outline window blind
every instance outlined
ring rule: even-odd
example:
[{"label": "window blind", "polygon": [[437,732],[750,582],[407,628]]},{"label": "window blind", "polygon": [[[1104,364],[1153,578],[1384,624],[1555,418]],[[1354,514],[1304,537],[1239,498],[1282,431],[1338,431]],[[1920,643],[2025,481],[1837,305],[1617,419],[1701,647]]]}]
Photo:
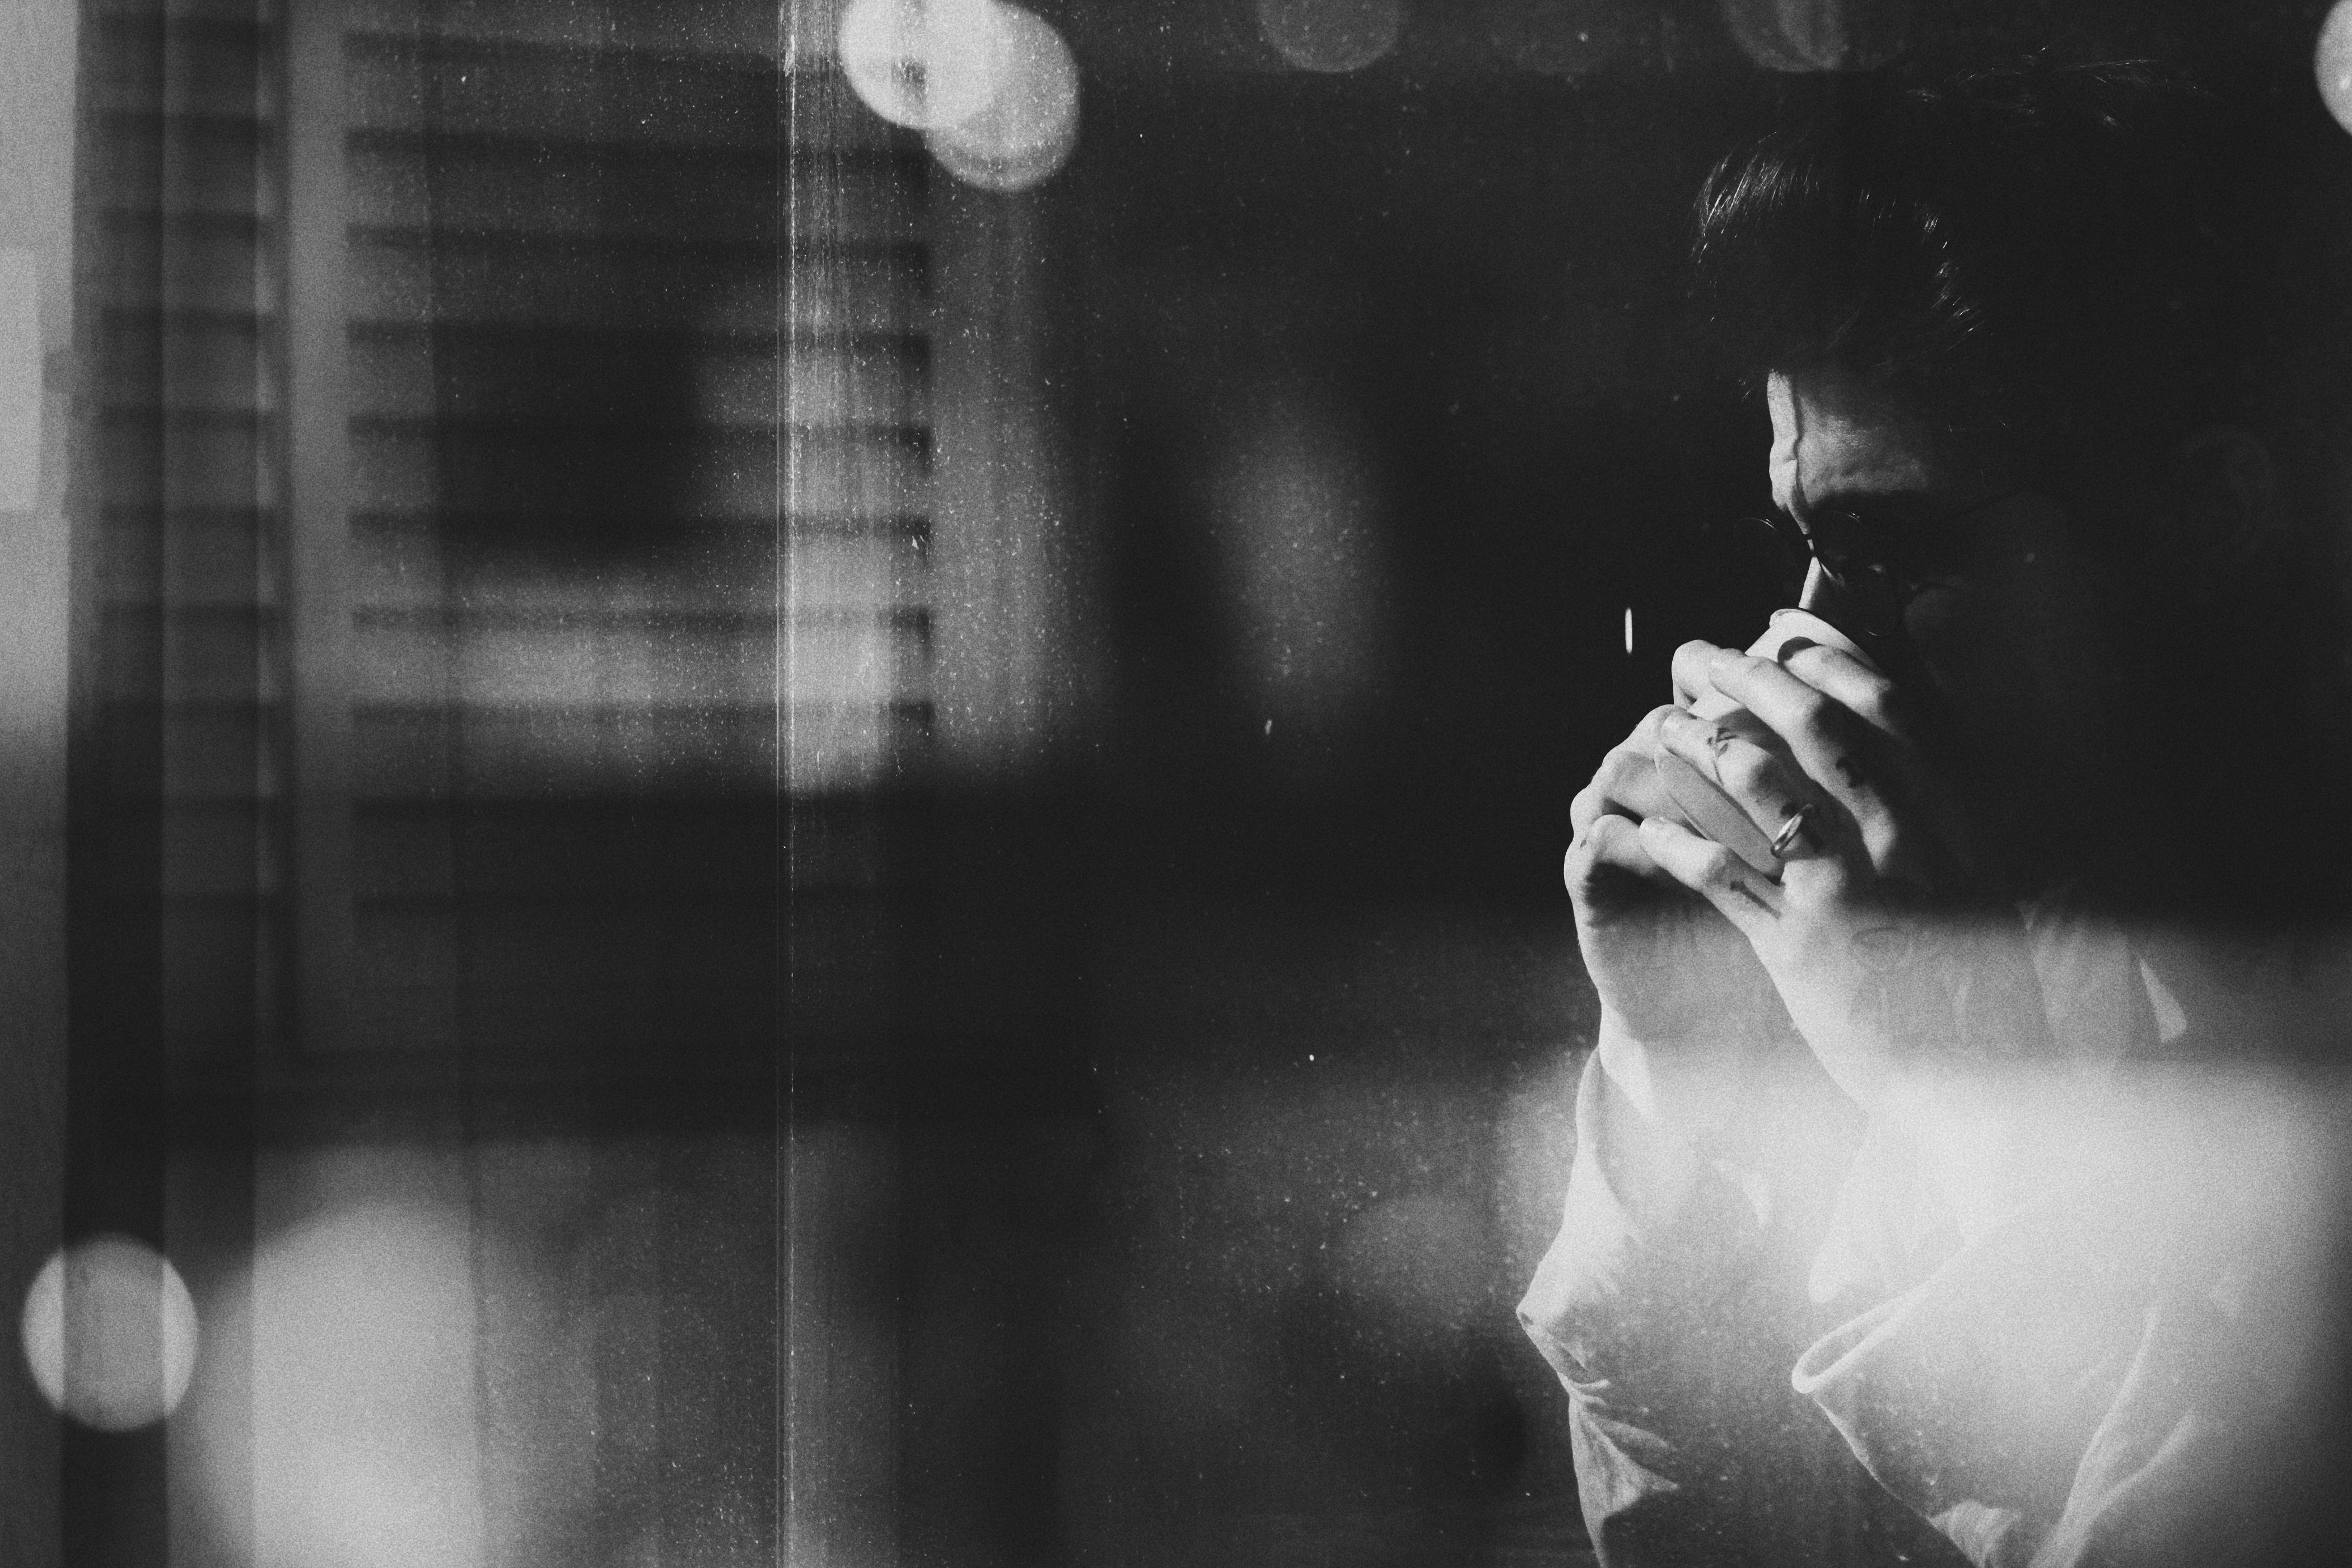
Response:
[{"label": "window blind", "polygon": [[[90,130],[89,332],[100,367],[81,650],[98,700],[77,710],[79,1061],[113,1072],[167,1036],[208,1110],[228,1113],[231,1176],[193,1192],[184,1148],[169,1201],[220,1234],[165,1237],[184,1268],[235,1269],[299,1207],[306,1152],[388,1137],[446,1161],[450,1223],[469,1236],[533,1235],[553,1258],[603,1210],[640,1255],[635,1285],[598,1274],[592,1245],[531,1300],[591,1328],[596,1399],[657,1388],[653,1435],[594,1436],[602,1500],[577,1515],[599,1538],[678,1498],[762,1496],[776,1466],[799,1501],[782,1524],[746,1504],[738,1534],[877,1542],[897,1529],[902,1416],[898,1241],[902,1047],[929,1027],[923,967],[940,947],[935,801],[936,440],[932,183],[920,142],[857,107],[830,54],[832,6],[312,0],[202,9],[210,0],[102,0],[112,32],[89,47],[110,94]],[[963,470],[958,616],[984,623],[1006,583],[1050,521],[1018,464],[997,455]],[[487,1275],[468,1276],[481,1363],[494,1371],[531,1320]],[[957,347],[963,428],[981,431],[1008,376],[972,340]],[[124,1121],[148,1203],[164,1205],[163,1137]],[[683,1242],[706,1163],[740,1213]],[[1027,642],[992,622],[1005,668],[961,709],[990,713]],[[494,1379],[474,1395],[485,1433],[530,1401]],[[499,1142],[502,1119],[532,1128],[529,1158]]]},{"label": "window blind", "polygon": [[91,432],[79,485],[76,581],[83,659],[72,760],[76,1007],[82,1037],[144,1037],[180,1059],[240,1058],[254,1040],[278,1038],[288,1024],[287,657],[282,495],[282,275],[276,258],[283,216],[275,14],[252,0],[99,0],[88,13],[79,332],[90,374],[84,400]]},{"label": "window blind", "polygon": [[332,995],[337,1048],[645,1070],[767,1068],[778,1030],[838,1042],[887,1035],[909,894],[921,880],[910,847],[929,725],[927,195],[920,151],[853,107],[828,58],[787,59],[771,5],[540,6],[478,0],[350,0],[341,16],[341,272],[346,384],[344,516],[306,519],[341,552],[314,574],[341,591],[342,614],[320,629],[318,663],[347,670],[348,808],[350,943]]}]

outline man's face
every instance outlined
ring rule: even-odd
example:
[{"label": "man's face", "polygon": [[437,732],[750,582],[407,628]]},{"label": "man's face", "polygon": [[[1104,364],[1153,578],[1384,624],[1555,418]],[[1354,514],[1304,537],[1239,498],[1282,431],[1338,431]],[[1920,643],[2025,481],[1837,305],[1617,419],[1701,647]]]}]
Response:
[{"label": "man's face", "polygon": [[[1767,382],[1773,434],[1769,469],[1775,502],[1802,524],[1832,510],[1855,515],[1897,547],[1917,547],[1916,579],[1902,610],[1902,626],[1970,752],[2005,759],[2001,772],[2029,793],[2053,770],[2081,768],[2098,748],[2099,701],[2111,664],[2098,578],[2073,544],[2063,511],[2048,499],[1958,471],[1939,458],[1929,432],[1870,388],[1837,377],[1774,374]],[[1806,605],[1836,616],[1839,588],[1816,569],[1808,584]]]}]

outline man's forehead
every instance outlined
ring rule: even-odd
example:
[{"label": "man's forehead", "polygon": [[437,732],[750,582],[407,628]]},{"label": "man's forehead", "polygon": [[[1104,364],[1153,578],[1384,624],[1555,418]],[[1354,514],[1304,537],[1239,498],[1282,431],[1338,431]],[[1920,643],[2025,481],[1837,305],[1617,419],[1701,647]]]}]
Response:
[{"label": "man's forehead", "polygon": [[1946,479],[1924,426],[1900,417],[1886,398],[1850,381],[1821,375],[1792,376],[1776,372],[1767,379],[1767,399],[1774,429],[1769,468],[1775,503],[1788,510],[1800,491],[1809,503],[1844,495],[1928,493]]}]

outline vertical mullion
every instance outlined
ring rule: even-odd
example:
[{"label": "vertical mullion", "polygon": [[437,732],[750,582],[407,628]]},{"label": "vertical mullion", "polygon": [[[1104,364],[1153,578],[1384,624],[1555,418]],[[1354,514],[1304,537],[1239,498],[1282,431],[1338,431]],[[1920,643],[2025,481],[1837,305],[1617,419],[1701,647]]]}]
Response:
[{"label": "vertical mullion", "polygon": [[331,1048],[342,1039],[353,942],[352,823],[351,620],[348,579],[350,438],[345,286],[349,248],[346,196],[343,0],[289,0],[286,105],[288,161],[286,333],[288,376],[289,615],[293,639],[293,685],[296,1023],[292,1037],[306,1052]]},{"label": "vertical mullion", "polygon": [[[162,550],[146,558],[140,636],[118,637],[105,501],[112,488],[152,489],[156,528],[171,500],[167,420],[159,400],[152,426],[134,425],[102,390],[94,398],[97,505],[76,508],[71,570],[73,594],[66,857],[68,1045],[62,1221],[68,1240],[110,1230],[163,1244],[165,1138],[161,710],[163,691]],[[165,1546],[164,1448],[154,1433],[105,1436],[69,1422],[61,1424],[58,1523],[62,1562],[100,1564],[162,1563]],[[141,269],[152,274],[159,304],[168,305],[168,125],[159,93],[152,123],[131,129],[86,107],[79,152],[93,166],[77,175],[86,210],[137,212],[147,242],[118,252],[94,246],[77,279],[81,285]],[[156,174],[151,208],[132,209],[121,171],[138,157],[151,158]],[[163,51],[168,37],[161,5],[139,6],[134,26]],[[87,319],[77,329],[86,361],[107,346],[103,321]],[[85,82],[106,37],[94,27],[82,34]],[[106,447],[123,426],[139,431],[112,452]],[[159,383],[164,313],[154,319]]]}]

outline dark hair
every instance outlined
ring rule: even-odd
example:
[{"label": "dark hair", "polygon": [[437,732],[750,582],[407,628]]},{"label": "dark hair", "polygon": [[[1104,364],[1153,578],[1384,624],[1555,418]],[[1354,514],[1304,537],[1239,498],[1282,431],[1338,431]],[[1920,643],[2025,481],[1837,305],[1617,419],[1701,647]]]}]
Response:
[{"label": "dark hair", "polygon": [[[2344,185],[2333,164],[2315,181],[2307,154],[2281,154],[2276,102],[2239,106],[2175,70],[2140,60],[2072,66],[2034,58],[1930,79],[1880,75],[1830,83],[1808,116],[1722,161],[1700,195],[1695,259],[1709,334],[1748,374],[1832,372],[1864,381],[1935,434],[1952,461],[2055,496],[2084,541],[2137,585],[2119,631],[2144,689],[2137,734],[2163,738],[2143,771],[2150,792],[2130,829],[2120,809],[2085,832],[2107,839],[2124,898],[2245,912],[2341,901],[2342,832],[2323,833],[2298,867],[2258,862],[2199,822],[2256,779],[2284,798],[2329,798],[2337,780],[2315,776],[2315,757],[2343,747],[2341,575],[2318,508],[2265,559],[2240,558],[2225,574],[2173,562],[2146,524],[2168,504],[2183,441],[2208,425],[2244,425],[2281,446],[2283,418],[2343,401],[2344,303],[2325,273],[2336,255],[2327,237],[2291,231],[2297,205]],[[2150,829],[2179,849],[2147,856]]]},{"label": "dark hair", "polygon": [[2230,185],[2220,166],[2219,103],[2183,77],[2145,61],[2066,66],[2032,61],[1969,71],[1928,85],[1877,77],[1843,82],[1804,123],[1773,133],[1717,166],[1701,195],[1696,258],[1708,314],[1749,370],[1835,371],[1869,381],[1939,434],[1955,460],[2022,466],[2026,479],[2075,500],[2111,493],[2112,473],[2082,474],[2085,458],[2129,474],[2202,425],[2240,416],[2242,385],[2231,349],[2226,227]]}]

